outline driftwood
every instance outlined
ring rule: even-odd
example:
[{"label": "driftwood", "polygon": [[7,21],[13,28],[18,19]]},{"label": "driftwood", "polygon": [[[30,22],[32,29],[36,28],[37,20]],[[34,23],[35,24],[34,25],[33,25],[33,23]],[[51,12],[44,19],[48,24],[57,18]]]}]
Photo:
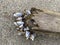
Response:
[{"label": "driftwood", "polygon": [[[40,29],[44,30],[44,31],[51,31],[51,32],[60,32],[60,25],[59,22],[60,22],[59,18],[57,16],[60,16],[60,13],[59,12],[51,11],[51,10],[47,10],[47,9],[37,9],[37,8],[31,8],[31,12],[32,12],[32,14],[34,14],[34,12],[37,13],[38,15],[35,15],[35,17],[34,18],[36,22],[38,23]],[[38,14],[38,12],[42,12],[42,13],[45,13],[45,15],[47,14],[47,15],[51,15],[50,17],[48,16],[48,18],[41,16],[41,14]],[[55,18],[51,16],[54,16],[55,15],[56,16]],[[36,30],[36,31],[39,31],[39,30]],[[53,20],[53,19],[55,19]],[[44,15],[44,14],[43,14]],[[52,17],[52,18],[51,17]],[[45,20],[46,20],[46,21]]]}]

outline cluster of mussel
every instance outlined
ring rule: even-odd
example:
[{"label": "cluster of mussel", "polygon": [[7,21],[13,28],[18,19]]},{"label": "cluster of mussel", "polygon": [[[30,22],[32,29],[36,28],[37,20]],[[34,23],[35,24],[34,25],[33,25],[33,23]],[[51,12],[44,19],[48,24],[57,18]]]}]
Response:
[{"label": "cluster of mussel", "polygon": [[20,12],[14,13],[14,16],[13,14],[15,21],[14,19],[14,24],[16,28],[16,29],[19,33],[17,34],[20,35],[24,34],[26,38],[27,39],[31,39],[33,42],[36,36],[36,32],[35,34],[32,30],[33,30],[33,27],[38,26],[34,19],[32,19],[33,13],[31,12],[35,10],[31,9],[29,10],[23,10],[26,12],[22,13]]}]

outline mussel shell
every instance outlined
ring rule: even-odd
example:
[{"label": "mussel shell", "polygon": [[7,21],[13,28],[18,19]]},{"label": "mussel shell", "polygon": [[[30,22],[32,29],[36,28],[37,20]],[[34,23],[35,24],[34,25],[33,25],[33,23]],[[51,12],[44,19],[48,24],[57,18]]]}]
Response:
[{"label": "mussel shell", "polygon": [[28,31],[26,31],[26,37],[29,38],[30,36],[30,32]]},{"label": "mussel shell", "polygon": [[17,21],[17,24],[20,25],[21,25],[25,23],[21,21]]},{"label": "mussel shell", "polygon": [[15,20],[22,20],[22,17],[19,17]]},{"label": "mussel shell", "polygon": [[31,14],[30,10],[26,10],[26,14],[29,15]]},{"label": "mussel shell", "polygon": [[24,14],[20,13],[16,13],[15,12],[14,17],[20,17]]}]

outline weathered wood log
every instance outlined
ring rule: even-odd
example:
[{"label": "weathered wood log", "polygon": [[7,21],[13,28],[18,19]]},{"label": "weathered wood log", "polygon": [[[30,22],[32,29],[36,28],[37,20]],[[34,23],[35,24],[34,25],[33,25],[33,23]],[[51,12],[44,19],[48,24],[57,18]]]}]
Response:
[{"label": "weathered wood log", "polygon": [[59,19],[60,13],[58,12],[52,11],[45,9],[36,9],[36,8],[33,10],[31,11],[36,11],[37,10],[41,12],[42,12],[44,13],[40,13],[36,14],[34,18],[35,20],[38,24],[40,29],[42,29],[46,31],[59,32],[60,32],[60,17]]}]

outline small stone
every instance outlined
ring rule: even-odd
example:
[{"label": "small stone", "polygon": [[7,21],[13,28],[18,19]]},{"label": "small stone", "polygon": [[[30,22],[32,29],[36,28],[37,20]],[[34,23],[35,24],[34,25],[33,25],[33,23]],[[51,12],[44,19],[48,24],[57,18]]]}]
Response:
[{"label": "small stone", "polygon": [[19,28],[16,28],[16,30],[19,30]]},{"label": "small stone", "polygon": [[18,35],[22,35],[23,34],[19,32]]}]

